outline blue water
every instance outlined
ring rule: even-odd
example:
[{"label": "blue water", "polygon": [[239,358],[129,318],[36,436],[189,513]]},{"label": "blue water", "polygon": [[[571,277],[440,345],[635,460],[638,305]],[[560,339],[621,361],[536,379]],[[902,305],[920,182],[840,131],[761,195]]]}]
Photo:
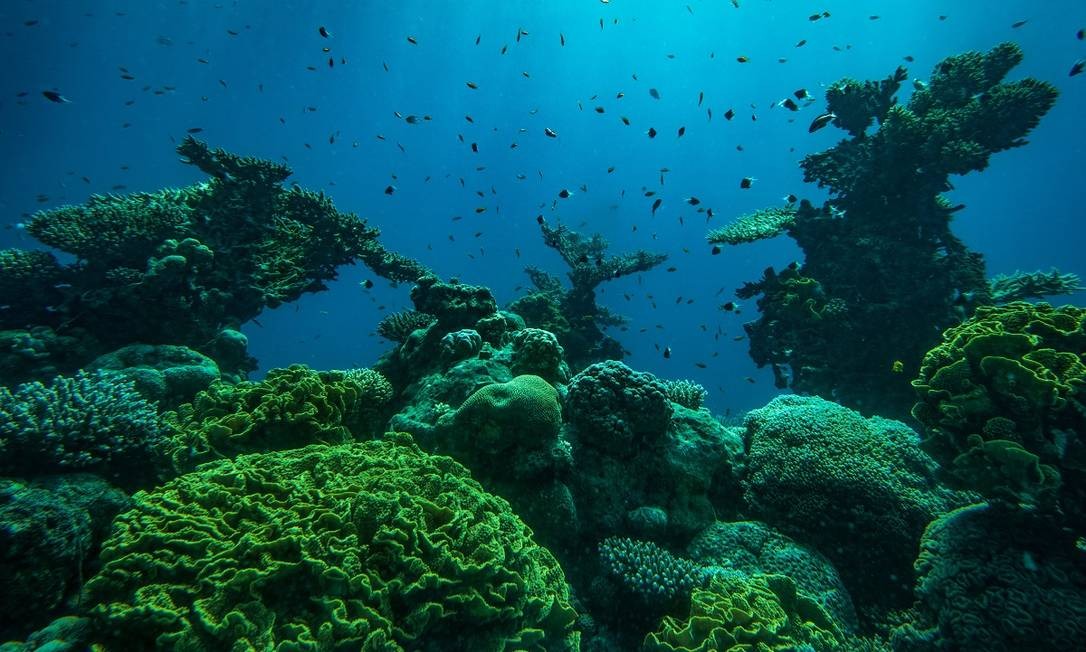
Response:
[{"label": "blue water", "polygon": [[[4,73],[0,88],[0,202],[4,223],[0,246],[34,246],[15,226],[35,210],[84,201],[90,193],[149,191],[203,180],[197,169],[179,164],[173,146],[192,127],[214,147],[290,163],[298,184],[330,193],[341,210],[354,212],[381,228],[386,246],[423,261],[441,275],[491,287],[503,305],[530,285],[521,268],[529,263],[563,275],[564,264],[540,239],[535,215],[605,235],[615,252],[644,248],[669,254],[669,262],[653,271],[603,285],[599,303],[631,318],[627,332],[612,332],[630,352],[629,365],[668,378],[692,378],[710,390],[707,405],[719,414],[763,405],[773,392],[771,375],[749,362],[741,324],[757,315],[752,304],[737,315],[718,310],[736,287],[799,256],[785,237],[709,255],[706,219],[682,200],[694,195],[715,212],[714,226],[792,193],[818,201],[821,192],[803,183],[797,163],[805,154],[826,149],[844,134],[832,128],[808,135],[807,124],[823,109],[822,89],[839,78],[882,79],[908,56],[910,77],[924,79],[943,57],[1013,39],[1026,55],[1010,77],[1034,76],[1057,85],[1062,96],[1031,136],[1029,146],[995,155],[989,170],[954,180],[951,202],[968,204],[953,226],[969,247],[986,255],[990,274],[1051,267],[1083,274],[1084,217],[1082,105],[1086,102],[1086,75],[1070,78],[1067,71],[1086,51],[1074,32],[1086,25],[1086,3],[1079,1],[827,2],[711,1],[515,2],[103,2],[7,0],[0,5]],[[407,286],[392,288],[360,266],[345,269],[328,290],[262,315],[244,328],[262,371],[297,361],[325,369],[368,365],[391,346],[372,332],[383,314],[410,307]],[[770,106],[804,87],[820,100],[796,114]],[[641,187],[659,191],[664,202],[654,219]],[[431,121],[409,126],[396,113],[433,116]],[[51,104],[40,93],[53,88],[72,102]],[[551,207],[563,187],[576,194]],[[808,14],[825,10],[832,16],[812,23]],[[739,189],[740,178],[755,177],[752,189]],[[358,283],[371,277],[377,285],[364,291]],[[671,169],[659,188],[659,168]]]}]

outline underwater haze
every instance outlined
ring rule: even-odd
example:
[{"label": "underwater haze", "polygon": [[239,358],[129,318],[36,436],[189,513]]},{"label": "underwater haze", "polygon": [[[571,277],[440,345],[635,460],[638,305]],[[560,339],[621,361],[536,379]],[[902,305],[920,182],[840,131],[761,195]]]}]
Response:
[{"label": "underwater haze", "polygon": [[0,610],[1,651],[51,649],[682,650],[1072,650],[1086,637],[1086,388],[1085,187],[1086,3],[964,0],[408,1],[6,0],[0,4],[0,53],[9,65],[0,86],[0,209],[0,578],[9,608]]}]

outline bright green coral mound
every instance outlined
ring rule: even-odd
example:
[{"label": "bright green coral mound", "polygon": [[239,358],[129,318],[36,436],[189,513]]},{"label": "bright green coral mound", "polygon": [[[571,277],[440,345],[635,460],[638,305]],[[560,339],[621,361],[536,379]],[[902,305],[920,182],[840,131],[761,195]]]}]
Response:
[{"label": "bright green coral mound", "polygon": [[726,226],[711,230],[707,236],[708,242],[716,244],[741,244],[775,237],[785,231],[794,221],[796,214],[795,209],[790,207],[772,207],[758,210],[742,216]]},{"label": "bright green coral mound", "polygon": [[1086,429],[1086,364],[1086,309],[1017,302],[997,307],[980,307],[972,319],[943,333],[943,342],[926,355],[918,378],[912,382],[920,401],[913,407],[913,415],[928,431],[923,446],[946,467],[951,477],[992,497],[1050,506],[1062,494],[1065,508],[1081,514],[1080,499],[1067,500],[1086,488],[1086,448],[1082,439]]},{"label": "bright green coral mound", "polygon": [[218,381],[199,393],[191,404],[183,404],[174,412],[167,413],[165,419],[174,429],[174,463],[179,470],[188,470],[203,462],[249,453],[302,447],[312,443],[341,444],[375,435],[383,424],[377,419],[379,410],[392,396],[392,387],[380,373],[367,369],[319,372],[299,364],[287,368],[270,370],[264,380],[257,382],[244,381],[236,385]]},{"label": "bright green coral mound", "polygon": [[486,493],[455,460],[422,452],[406,435],[392,435],[387,440],[250,455],[209,465],[151,492],[135,495],[135,508],[119,516],[101,554],[103,569],[87,583],[84,600],[97,624],[97,640],[107,649],[408,650],[573,650],[578,644],[569,590],[556,559],[531,540],[531,532],[501,499]]},{"label": "bright green coral mound", "polygon": [[651,652],[758,652],[806,650],[821,652],[839,649],[845,638],[829,615],[814,601],[798,592],[794,582],[788,577],[777,575],[727,573],[714,576],[707,588],[693,590],[689,619],[665,617],[659,630],[648,635],[644,642],[644,650]]}]

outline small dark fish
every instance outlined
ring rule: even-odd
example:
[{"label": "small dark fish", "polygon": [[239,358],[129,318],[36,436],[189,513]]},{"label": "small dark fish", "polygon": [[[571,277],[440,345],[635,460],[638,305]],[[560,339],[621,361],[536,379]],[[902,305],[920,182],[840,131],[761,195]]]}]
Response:
[{"label": "small dark fish", "polygon": [[478,89],[478,85],[475,83],[467,80],[466,84],[469,89],[476,90]]},{"label": "small dark fish", "polygon": [[745,56],[738,56],[737,58],[737,62],[741,64],[749,62],[749,58]]},{"label": "small dark fish", "polygon": [[659,207],[662,205],[662,198],[657,198],[652,205],[651,214],[654,216]]},{"label": "small dark fish", "polygon": [[702,90],[700,93],[699,91],[698,102],[698,108],[702,105],[704,97],[704,93]]},{"label": "small dark fish", "polygon": [[594,111],[599,114],[603,114],[605,112],[605,108],[601,106],[596,106],[598,107],[595,107]]},{"label": "small dark fish", "polygon": [[624,125],[629,126],[630,122],[629,118],[625,116],[621,116],[620,118]]},{"label": "small dark fish", "polygon": [[659,91],[655,88],[650,88],[648,92],[651,97],[658,100],[660,99],[660,95]]},{"label": "small dark fish", "polygon": [[735,310],[736,306],[735,302],[730,301],[725,303],[720,306],[720,310],[726,311],[727,312],[731,312]]},{"label": "small dark fish", "polygon": [[716,245],[714,245],[711,250],[711,255],[719,255],[722,251],[720,247]]},{"label": "small dark fish", "polygon": [[540,214],[541,215],[537,215],[536,220],[538,224],[542,225],[545,221],[544,216]]},{"label": "small dark fish", "polygon": [[384,194],[388,195],[392,195],[396,191],[396,187],[393,185],[388,185],[384,190]]},{"label": "small dark fish", "polygon": [[477,143],[473,142],[472,144],[471,142],[471,148],[473,153],[478,153],[478,147]]},{"label": "small dark fish", "polygon": [[202,127],[195,127],[187,129],[187,133],[192,134],[200,133],[204,130],[203,129]]},{"label": "small dark fish", "polygon": [[573,193],[567,189],[563,189],[558,192],[558,197],[565,199],[569,198]]},{"label": "small dark fish", "polygon": [[653,137],[654,139],[657,134],[656,130],[654,128],[650,127],[648,131],[646,132],[648,136],[651,140]]},{"label": "small dark fish", "polygon": [[677,138],[681,138],[685,134],[685,130],[686,130],[685,126],[680,126],[677,132]]},{"label": "small dark fish", "polygon": [[799,106],[791,98],[787,98],[780,104],[791,111],[799,111]]},{"label": "small dark fish", "polygon": [[1027,20],[1023,20],[1017,21],[1011,25],[1011,28],[1016,29],[1021,27],[1028,23],[1028,18]]},{"label": "small dark fish", "polygon": [[740,188],[744,189],[748,189],[752,186],[754,179],[750,177],[743,177],[740,182]]},{"label": "small dark fish", "polygon": [[406,38],[407,42],[413,45],[417,45],[418,43],[417,39],[413,36],[407,36]]},{"label": "small dark fish", "polygon": [[615,171],[615,167],[613,166],[609,166],[607,169],[607,173],[610,174],[614,172]]},{"label": "small dark fish", "polygon": [[822,114],[816,117],[809,126],[809,133],[813,133],[825,127],[837,117],[833,112],[827,112],[829,113]]},{"label": "small dark fish", "polygon": [[914,57],[910,55],[907,55],[902,58],[907,62],[911,63],[915,61]]},{"label": "small dark fish", "polygon": [[360,284],[366,289],[370,289],[374,287],[374,283],[371,279],[366,279]]},{"label": "small dark fish", "polygon": [[318,32],[322,37],[326,38],[330,38],[331,35],[325,26],[319,26],[318,31]]},{"label": "small dark fish", "polygon": [[1086,39],[1086,29],[1084,29],[1080,28],[1076,33],[1076,39],[1081,41],[1082,40]]},{"label": "small dark fish", "polygon": [[728,109],[725,113],[724,115],[725,119],[730,121],[734,118],[735,114],[735,113],[733,109]]},{"label": "small dark fish", "polygon": [[560,32],[560,45],[563,46],[565,45],[565,39],[564,34],[561,34]]},{"label": "small dark fish", "polygon": [[557,132],[552,129],[548,127],[545,127],[544,132],[547,137],[553,138],[557,138],[558,134]]},{"label": "small dark fish", "polygon": [[663,357],[668,360],[671,356],[672,351],[671,350],[669,346],[668,346],[664,348],[663,353]]},{"label": "small dark fish", "polygon": [[1070,70],[1069,76],[1073,77],[1083,72],[1084,69],[1086,69],[1086,61],[1079,60],[1075,63]]},{"label": "small dark fish", "polygon": [[67,99],[62,95],[54,91],[43,91],[42,94],[45,98],[52,102],[57,103],[71,103],[71,100]]},{"label": "small dark fish", "polygon": [[788,194],[785,200],[789,203],[795,203],[798,199],[796,195],[792,194]]},{"label": "small dark fish", "polygon": [[809,98],[810,96],[808,92],[805,88],[800,88],[793,93],[797,99],[802,100]]},{"label": "small dark fish", "polygon": [[417,116],[413,115],[409,115],[404,118],[404,119],[406,123],[411,124],[416,124],[419,122],[419,118]]},{"label": "small dark fish", "polygon": [[389,72],[389,67],[387,63],[388,62],[382,62],[382,65],[385,72]]},{"label": "small dark fish", "polygon": [[794,47],[798,48],[803,46],[807,43],[807,39],[803,39],[796,43]]},{"label": "small dark fish", "polygon": [[486,211],[486,207],[477,207],[473,210],[476,214],[480,214]]},{"label": "small dark fish", "polygon": [[688,204],[692,206],[696,206],[700,204],[700,200],[696,197],[691,196],[693,197],[690,197],[685,200]]},{"label": "small dark fish", "polygon": [[481,34],[475,38],[475,45],[479,45],[481,40]]},{"label": "small dark fish", "polygon": [[508,49],[508,45],[506,44],[501,48],[500,53],[502,55],[506,54]]}]

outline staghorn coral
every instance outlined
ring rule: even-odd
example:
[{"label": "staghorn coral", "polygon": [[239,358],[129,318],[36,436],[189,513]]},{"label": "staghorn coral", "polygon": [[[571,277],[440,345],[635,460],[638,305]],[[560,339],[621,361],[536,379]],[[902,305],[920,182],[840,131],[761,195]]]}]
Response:
[{"label": "staghorn coral", "polygon": [[599,546],[600,561],[605,571],[618,579],[628,592],[649,603],[666,603],[689,597],[691,590],[706,583],[712,573],[694,562],[677,556],[649,541],[636,541],[628,538],[610,537],[603,540]]},{"label": "staghorn coral", "polygon": [[831,86],[825,95],[836,125],[851,135],[826,151],[807,155],[801,163],[805,181],[828,189],[830,197],[820,208],[800,200],[787,232],[805,253],[803,263],[780,271],[767,270],[760,282],[748,284],[741,292],[749,298],[759,293],[759,319],[744,326],[750,336],[751,356],[759,366],[772,365],[778,386],[827,397],[865,412],[905,419],[913,398],[907,375],[898,371],[897,360],[905,370],[917,369],[925,352],[936,343],[937,333],[961,321],[974,307],[992,302],[982,256],[969,250],[950,230],[951,216],[965,205],[954,205],[941,194],[951,190],[950,175],[983,170],[992,154],[1025,144],[1025,137],[1054,104],[1058,92],[1051,84],[1031,79],[1006,82],[1004,77],[1023,57],[1017,46],[1005,42],[986,53],[968,53],[947,58],[936,66],[926,87],[914,92],[907,104],[897,104],[895,95],[906,75],[902,68],[881,81],[862,83],[846,79]]},{"label": "staghorn coral", "polygon": [[1080,522],[1086,517],[1082,505],[1086,490],[1086,445],[1081,434],[1086,432],[1086,404],[1082,398],[1086,382],[1086,309],[1014,302],[1000,307],[982,306],[969,321],[944,332],[943,342],[928,353],[913,385],[918,400],[912,414],[925,428],[924,446],[943,466],[949,479],[994,498],[1051,509],[1060,508],[1066,515]]},{"label": "staghorn coral", "polygon": [[155,479],[162,466],[166,440],[155,405],[142,398],[131,380],[110,372],[98,370],[93,372],[80,371],[73,377],[57,377],[48,385],[33,381],[19,386],[13,391],[0,386],[0,474],[23,476],[62,472],[91,471],[99,473],[130,487]]},{"label": "staghorn coral", "polygon": [[531,532],[510,510],[507,502],[486,493],[453,459],[425,454],[406,435],[392,435],[386,440],[249,455],[208,465],[134,498],[134,508],[118,517],[112,535],[103,546],[101,571],[87,583],[84,598],[96,626],[93,640],[105,650],[143,648],[210,649],[242,646],[254,649],[469,649],[576,650],[578,645],[568,587],[556,559],[531,540]]},{"label": "staghorn coral", "polygon": [[728,244],[732,245],[751,242],[775,237],[786,231],[795,219],[796,212],[794,208],[790,206],[761,209],[742,216],[726,226],[711,230],[707,236],[708,242],[718,244]]}]

